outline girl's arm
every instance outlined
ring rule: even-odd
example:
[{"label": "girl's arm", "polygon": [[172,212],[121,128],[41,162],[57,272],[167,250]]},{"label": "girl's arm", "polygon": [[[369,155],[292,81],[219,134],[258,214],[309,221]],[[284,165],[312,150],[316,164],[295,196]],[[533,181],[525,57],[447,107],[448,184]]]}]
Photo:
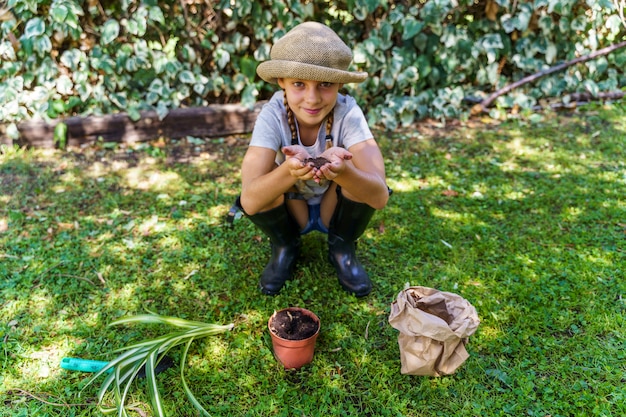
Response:
[{"label": "girl's arm", "polygon": [[[343,194],[348,198],[355,201],[365,203],[376,209],[381,209],[385,207],[388,201],[389,193],[386,183],[384,160],[377,143],[374,139],[355,144],[347,150],[353,156],[349,159],[343,159],[331,156],[331,163],[320,168],[318,175],[333,181],[342,187]],[[332,153],[332,148],[326,152]]]},{"label": "girl's arm", "polygon": [[298,179],[307,180],[313,178],[312,167],[301,162],[309,156],[304,152],[300,151],[287,156],[287,160],[277,168],[275,163],[276,151],[268,148],[254,146],[250,146],[246,152],[243,160],[241,173],[242,181],[242,188],[240,202],[245,212],[250,215],[276,207],[283,202],[283,194],[290,190]]}]

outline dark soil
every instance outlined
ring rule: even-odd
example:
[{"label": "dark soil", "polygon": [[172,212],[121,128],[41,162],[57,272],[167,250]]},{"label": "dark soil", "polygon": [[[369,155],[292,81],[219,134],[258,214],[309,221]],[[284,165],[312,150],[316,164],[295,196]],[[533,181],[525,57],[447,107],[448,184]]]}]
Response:
[{"label": "dark soil", "polygon": [[314,167],[318,169],[325,164],[330,162],[329,160],[323,157],[319,157],[315,158],[308,158],[303,162],[312,164]]},{"label": "dark soil", "polygon": [[275,334],[284,339],[291,340],[302,340],[311,337],[317,332],[319,325],[314,319],[298,310],[286,310],[275,313],[270,325],[270,330]]}]

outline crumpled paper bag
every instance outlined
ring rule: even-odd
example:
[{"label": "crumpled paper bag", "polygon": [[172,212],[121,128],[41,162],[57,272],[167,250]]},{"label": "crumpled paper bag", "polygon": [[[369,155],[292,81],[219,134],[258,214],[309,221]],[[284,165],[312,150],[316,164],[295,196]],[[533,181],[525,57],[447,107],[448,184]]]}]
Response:
[{"label": "crumpled paper bag", "polygon": [[438,376],[451,374],[466,361],[469,355],[465,347],[469,336],[475,332],[480,322],[476,310],[467,300],[456,294],[448,292],[443,292],[432,288],[417,286],[413,286],[405,289],[399,293],[397,298],[392,304],[389,319],[391,326],[400,331],[398,338],[401,361],[401,374]]}]

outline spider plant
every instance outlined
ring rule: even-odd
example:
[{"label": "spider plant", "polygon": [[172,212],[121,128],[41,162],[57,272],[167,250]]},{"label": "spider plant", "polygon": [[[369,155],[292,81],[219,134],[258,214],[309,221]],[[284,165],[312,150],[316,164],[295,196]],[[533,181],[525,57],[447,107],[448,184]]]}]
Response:
[{"label": "spider plant", "polygon": [[[107,415],[116,412],[119,417],[127,417],[126,401],[132,382],[142,375],[144,369],[147,386],[147,395],[150,400],[154,416],[165,416],[162,402],[156,380],[156,368],[170,350],[175,346],[184,345],[180,361],[180,375],[183,388],[189,400],[198,411],[206,416],[210,416],[191,391],[184,376],[185,364],[190,345],[196,339],[213,335],[231,330],[235,324],[222,325],[193,321],[150,313],[123,318],[110,323],[109,326],[131,323],[148,323],[165,324],[179,329],[168,334],[112,351],[120,354],[92,377],[87,382],[86,387],[101,375],[108,374],[102,384],[98,393],[98,403],[101,411]],[[104,396],[109,390],[113,391],[115,398],[115,407],[108,407],[103,405]]]}]

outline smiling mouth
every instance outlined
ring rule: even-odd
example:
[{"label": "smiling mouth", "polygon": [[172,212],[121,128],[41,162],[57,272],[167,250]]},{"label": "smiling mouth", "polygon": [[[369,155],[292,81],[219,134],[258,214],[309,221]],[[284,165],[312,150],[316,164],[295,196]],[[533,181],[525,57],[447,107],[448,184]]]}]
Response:
[{"label": "smiling mouth", "polygon": [[306,108],[302,110],[308,114],[312,115],[316,115],[320,113],[321,111],[321,109],[306,109]]}]

